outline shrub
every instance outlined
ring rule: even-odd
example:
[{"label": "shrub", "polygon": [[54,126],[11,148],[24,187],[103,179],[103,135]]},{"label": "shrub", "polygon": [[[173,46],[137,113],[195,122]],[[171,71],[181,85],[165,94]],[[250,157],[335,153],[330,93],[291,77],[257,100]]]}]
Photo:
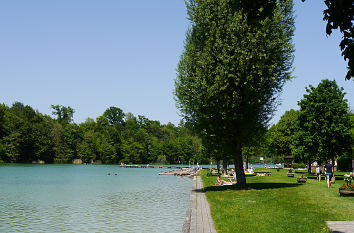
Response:
[{"label": "shrub", "polygon": [[348,156],[341,156],[337,161],[337,169],[341,171],[351,171],[352,167],[352,158]]},{"label": "shrub", "polygon": [[299,168],[305,168],[305,164],[302,162],[300,163],[293,163],[293,167],[294,169]]}]

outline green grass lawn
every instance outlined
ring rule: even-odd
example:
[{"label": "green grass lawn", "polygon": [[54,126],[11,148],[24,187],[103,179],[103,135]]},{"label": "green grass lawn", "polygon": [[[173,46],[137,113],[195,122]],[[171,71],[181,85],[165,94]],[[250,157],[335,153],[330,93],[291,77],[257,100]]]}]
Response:
[{"label": "green grass lawn", "polygon": [[[287,170],[282,169],[278,172],[274,169],[257,169],[256,172],[268,171],[273,175],[264,177],[247,176],[248,190],[238,190],[236,186],[215,186],[216,176],[206,176],[208,171],[204,170],[201,174],[207,198],[211,208],[211,212],[217,232],[329,232],[324,221],[354,221],[354,197],[340,197],[338,190],[339,186],[344,183],[343,178],[343,172],[335,172],[336,178],[336,182],[329,190],[325,181],[318,182],[314,175],[308,175],[305,171],[302,173],[296,173],[294,178],[287,177]],[[303,174],[309,178],[305,184],[298,184],[295,178]]]}]

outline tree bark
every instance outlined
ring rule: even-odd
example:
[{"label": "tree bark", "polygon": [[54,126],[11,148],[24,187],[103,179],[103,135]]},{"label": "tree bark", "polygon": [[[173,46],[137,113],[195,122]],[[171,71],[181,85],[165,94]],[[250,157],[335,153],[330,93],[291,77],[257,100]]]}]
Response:
[{"label": "tree bark", "polygon": [[234,155],[234,164],[236,173],[237,181],[238,184],[241,189],[245,189],[246,187],[246,180],[244,171],[243,167],[242,150],[240,142],[237,142],[236,145],[236,149]]},{"label": "tree bark", "polygon": [[217,160],[217,169],[219,175],[220,173],[220,162],[221,161]]},{"label": "tree bark", "polygon": [[246,158],[246,169],[250,168],[249,167],[248,165],[249,161],[249,155],[247,153]]},{"label": "tree bark", "polygon": [[308,173],[311,174],[311,163],[312,165],[311,161],[308,161]]},{"label": "tree bark", "polygon": [[223,169],[226,173],[227,175],[227,160],[225,157],[223,160]]}]

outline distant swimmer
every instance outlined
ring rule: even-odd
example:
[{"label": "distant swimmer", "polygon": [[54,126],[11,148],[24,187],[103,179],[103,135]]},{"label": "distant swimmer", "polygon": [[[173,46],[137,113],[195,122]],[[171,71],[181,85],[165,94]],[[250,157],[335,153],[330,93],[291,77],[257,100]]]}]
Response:
[{"label": "distant swimmer", "polygon": [[109,176],[110,176],[110,173],[106,174]]}]

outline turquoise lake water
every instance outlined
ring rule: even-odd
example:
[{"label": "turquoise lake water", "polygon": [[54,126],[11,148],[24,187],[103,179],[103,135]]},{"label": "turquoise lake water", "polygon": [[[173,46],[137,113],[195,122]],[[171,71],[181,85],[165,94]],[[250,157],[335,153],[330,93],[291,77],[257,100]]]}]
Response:
[{"label": "turquoise lake water", "polygon": [[120,168],[116,165],[0,165],[0,232],[181,232],[187,208],[189,204],[192,185],[192,179],[172,176],[159,176],[157,173],[168,170],[157,168]]}]

